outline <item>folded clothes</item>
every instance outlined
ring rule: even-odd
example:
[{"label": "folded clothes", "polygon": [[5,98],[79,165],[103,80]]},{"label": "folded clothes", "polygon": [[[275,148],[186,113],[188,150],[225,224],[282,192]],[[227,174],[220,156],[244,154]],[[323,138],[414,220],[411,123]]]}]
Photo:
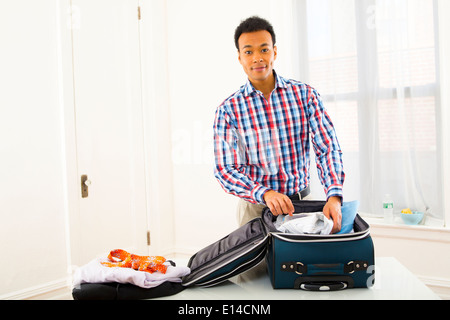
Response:
[{"label": "folded clothes", "polygon": [[167,281],[172,282],[180,283],[183,276],[190,274],[190,268],[182,266],[172,266],[168,264],[167,270],[165,274],[158,272],[151,273],[142,271],[135,270],[130,268],[114,267],[106,267],[100,263],[107,261],[101,258],[97,258],[76,270],[73,277],[73,286],[76,287],[84,283],[109,283],[113,282],[125,284],[128,283],[144,288],[153,288]]},{"label": "folded clothes", "polygon": [[321,212],[314,212],[310,213],[305,213],[295,214],[292,216],[286,215],[282,215],[278,216],[276,221],[274,224],[277,229],[281,232],[285,233],[300,234],[319,234],[326,235],[330,234],[333,227],[333,221],[329,219]]},{"label": "folded clothes", "polygon": [[[292,216],[286,215],[282,215],[278,216],[274,224],[278,231],[285,233],[300,234],[317,234],[326,235],[330,234],[333,226],[333,221],[325,217],[325,215],[321,212],[314,212],[310,213],[299,213]],[[344,202],[341,207],[342,218],[341,223],[341,230],[335,234],[344,234],[353,232],[353,225],[359,206],[359,201],[355,201],[351,202]]]}]

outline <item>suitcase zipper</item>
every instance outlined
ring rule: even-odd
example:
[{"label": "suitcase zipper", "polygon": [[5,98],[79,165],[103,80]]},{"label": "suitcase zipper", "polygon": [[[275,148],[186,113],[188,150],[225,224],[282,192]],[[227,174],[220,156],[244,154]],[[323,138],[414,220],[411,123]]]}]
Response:
[{"label": "suitcase zipper", "polygon": [[[356,233],[340,236],[326,236],[326,237],[318,235],[301,235],[301,237],[307,237],[313,239],[293,239],[289,237],[294,235],[292,234],[278,233],[272,232],[271,235],[284,241],[296,243],[317,242],[332,242],[351,241],[358,240],[362,239],[366,237],[370,234],[369,230],[365,231],[360,233]],[[288,236],[282,236],[284,235],[290,235]]]},{"label": "suitcase zipper", "polygon": [[265,255],[265,250],[262,250],[256,257],[249,261],[244,264],[243,264],[232,270],[228,273],[223,275],[220,277],[207,281],[208,282],[198,283],[197,285],[205,288],[216,285],[220,283],[229,279],[229,275],[233,274],[235,271],[248,265],[252,263],[257,260],[259,260],[262,255]]}]

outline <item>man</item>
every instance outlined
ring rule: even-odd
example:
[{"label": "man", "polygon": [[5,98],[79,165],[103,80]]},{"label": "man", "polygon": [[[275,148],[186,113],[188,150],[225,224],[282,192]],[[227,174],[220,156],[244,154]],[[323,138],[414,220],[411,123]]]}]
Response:
[{"label": "man", "polygon": [[310,135],[313,143],[319,176],[327,198],[323,211],[324,215],[333,220],[332,234],[338,232],[341,227],[341,207],[343,195],[342,188],[345,176],[342,163],[342,153],[331,121],[323,106],[319,94],[311,87],[303,83],[283,78],[274,71],[274,63],[277,57],[276,37],[271,24],[265,20],[258,17],[251,17],[241,23],[235,31],[235,44],[238,51],[238,59],[248,77],[247,83],[222,103],[217,109],[214,126],[215,160],[215,176],[225,191],[239,197],[238,216],[240,226],[261,215],[263,208],[267,205],[275,216],[294,213],[292,199],[306,199],[309,192],[309,163]]}]

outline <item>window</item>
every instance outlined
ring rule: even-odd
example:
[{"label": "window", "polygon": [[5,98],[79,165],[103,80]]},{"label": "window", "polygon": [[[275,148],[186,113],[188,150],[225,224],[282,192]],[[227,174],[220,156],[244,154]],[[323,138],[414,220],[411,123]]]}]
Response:
[{"label": "window", "polygon": [[435,0],[306,0],[306,10],[298,13],[306,20],[307,38],[307,50],[302,51],[307,58],[307,71],[301,80],[310,84],[319,91],[333,120],[344,155],[344,165],[347,177],[344,186],[344,197],[348,200],[361,200],[360,211],[382,215],[382,200],[385,194],[390,194],[394,200],[394,206],[397,213],[404,208],[427,211],[427,219],[444,221],[440,171],[440,130],[438,118],[440,109],[437,49],[436,42],[438,25],[435,18],[437,4]]}]

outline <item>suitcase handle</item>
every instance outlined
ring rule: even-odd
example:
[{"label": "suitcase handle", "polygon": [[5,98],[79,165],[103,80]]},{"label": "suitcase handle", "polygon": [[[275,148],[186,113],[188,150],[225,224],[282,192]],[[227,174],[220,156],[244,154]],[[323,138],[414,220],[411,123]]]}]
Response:
[{"label": "suitcase handle", "polygon": [[343,290],[349,288],[353,288],[354,282],[352,276],[310,276],[308,277],[300,277],[296,279],[294,284],[294,288],[299,289],[310,291],[332,291]]},{"label": "suitcase handle", "polygon": [[329,274],[342,274],[340,273],[351,274],[357,271],[365,271],[369,266],[368,261],[353,261],[353,260],[345,264],[343,263],[310,264],[304,264],[301,262],[285,262],[281,264],[281,271],[286,272],[294,272],[300,275]]}]

